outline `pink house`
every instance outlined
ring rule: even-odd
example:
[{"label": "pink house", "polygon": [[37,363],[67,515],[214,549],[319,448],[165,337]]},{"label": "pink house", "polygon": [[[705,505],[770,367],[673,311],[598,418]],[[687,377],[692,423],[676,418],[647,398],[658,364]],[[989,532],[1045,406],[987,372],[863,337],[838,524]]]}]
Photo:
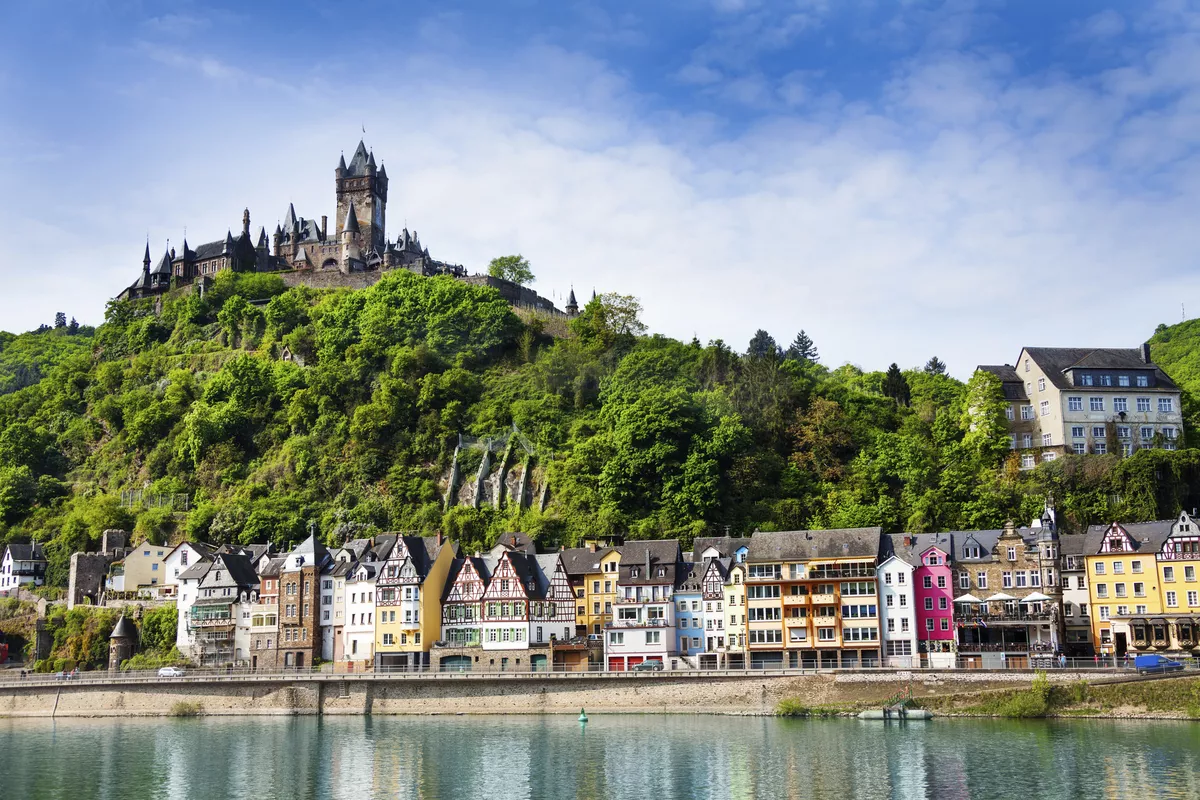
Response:
[{"label": "pink house", "polygon": [[948,552],[934,546],[926,549],[920,554],[920,562],[914,572],[914,589],[916,605],[917,636],[919,642],[938,643],[921,649],[930,652],[939,651],[955,638],[953,619],[952,574],[948,561]]}]

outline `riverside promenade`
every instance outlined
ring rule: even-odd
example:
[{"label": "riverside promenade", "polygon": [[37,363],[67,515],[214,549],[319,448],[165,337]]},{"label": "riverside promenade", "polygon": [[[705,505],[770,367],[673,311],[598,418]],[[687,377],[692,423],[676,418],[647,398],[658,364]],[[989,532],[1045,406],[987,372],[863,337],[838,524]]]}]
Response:
[{"label": "riverside promenade", "polygon": [[[1031,670],[769,670],[634,672],[399,672],[389,673],[277,672],[273,673],[191,672],[180,678],[159,678],[155,672],[119,673],[81,673],[72,679],[51,674],[28,675],[23,679],[11,669],[0,674],[0,717],[171,716],[185,708],[208,715],[432,714],[511,714],[578,713],[580,708],[602,713],[687,713],[772,714],[781,699],[796,699],[809,705],[880,703],[900,695],[917,696],[1027,686],[1035,673]],[[1091,682],[1124,681],[1135,677],[1128,669],[1058,669],[1048,673],[1053,682]]]}]

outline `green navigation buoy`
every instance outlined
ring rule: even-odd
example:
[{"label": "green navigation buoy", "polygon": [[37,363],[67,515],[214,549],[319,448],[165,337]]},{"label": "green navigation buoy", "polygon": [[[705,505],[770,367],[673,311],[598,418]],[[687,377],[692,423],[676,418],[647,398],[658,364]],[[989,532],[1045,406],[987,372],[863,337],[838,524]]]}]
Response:
[{"label": "green navigation buoy", "polygon": [[581,708],[581,712],[579,716],[578,720],[581,724],[585,724],[588,722],[588,718],[583,708]]}]

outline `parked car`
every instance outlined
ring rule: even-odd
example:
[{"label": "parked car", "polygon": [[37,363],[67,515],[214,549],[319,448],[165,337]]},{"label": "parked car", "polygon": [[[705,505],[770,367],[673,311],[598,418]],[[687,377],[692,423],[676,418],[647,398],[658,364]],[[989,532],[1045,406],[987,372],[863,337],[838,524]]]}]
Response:
[{"label": "parked car", "polygon": [[159,669],[158,673],[158,677],[163,678],[173,678],[184,677],[186,673],[183,668],[172,666],[166,666]]},{"label": "parked car", "polygon": [[1178,671],[1185,669],[1183,664],[1160,655],[1138,655],[1134,661],[1134,666],[1139,674]]},{"label": "parked car", "polygon": [[664,668],[664,663],[660,660],[646,660],[632,667],[632,671],[662,671]]}]

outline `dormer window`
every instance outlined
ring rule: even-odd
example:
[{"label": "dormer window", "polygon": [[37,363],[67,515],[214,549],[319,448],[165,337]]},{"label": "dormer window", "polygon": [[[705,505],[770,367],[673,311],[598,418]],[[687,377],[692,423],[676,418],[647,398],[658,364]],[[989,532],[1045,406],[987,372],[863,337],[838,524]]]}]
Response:
[{"label": "dormer window", "polygon": [[639,568],[633,567],[630,572],[630,577],[635,578],[639,577]]},{"label": "dormer window", "polygon": [[665,575],[665,568],[663,567],[659,567],[657,571],[657,576],[660,577],[664,577]]}]

